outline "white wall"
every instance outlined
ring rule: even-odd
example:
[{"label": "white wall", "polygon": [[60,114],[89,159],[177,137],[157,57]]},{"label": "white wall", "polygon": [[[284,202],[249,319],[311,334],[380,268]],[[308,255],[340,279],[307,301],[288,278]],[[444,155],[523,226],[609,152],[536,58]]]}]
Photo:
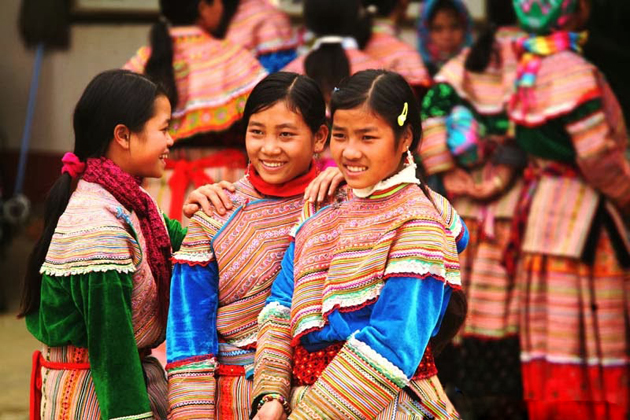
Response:
[{"label": "white wall", "polygon": [[[70,48],[65,51],[51,51],[45,54],[41,75],[31,139],[31,148],[35,150],[60,152],[71,150],[73,146],[72,117],[73,108],[85,87],[92,77],[101,71],[112,68],[120,67],[148,38],[149,25],[127,25],[83,24],[72,26]],[[0,64],[0,96],[3,100],[0,106],[0,138],[3,142],[2,146],[11,149],[19,149],[26,113],[28,94],[34,59],[34,51],[26,49],[20,38],[17,25],[20,0],[1,0],[0,5],[0,38],[3,42]]]}]

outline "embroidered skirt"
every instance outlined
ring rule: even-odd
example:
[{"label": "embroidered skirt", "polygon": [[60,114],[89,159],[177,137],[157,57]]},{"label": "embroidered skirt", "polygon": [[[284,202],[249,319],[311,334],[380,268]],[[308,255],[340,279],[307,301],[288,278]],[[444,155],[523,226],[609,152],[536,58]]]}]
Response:
[{"label": "embroidered skirt", "polygon": [[520,304],[520,337],[522,352],[524,391],[531,420],[588,419],[627,420],[630,394],[630,271],[619,264],[609,233],[603,228],[593,248],[592,262],[588,263],[578,259],[531,253],[524,253],[520,262],[516,278]]}]

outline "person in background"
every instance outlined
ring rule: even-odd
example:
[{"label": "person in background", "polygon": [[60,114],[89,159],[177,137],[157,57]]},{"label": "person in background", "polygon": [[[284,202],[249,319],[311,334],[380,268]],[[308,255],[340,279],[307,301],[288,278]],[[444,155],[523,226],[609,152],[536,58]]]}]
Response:
[{"label": "person in background", "polygon": [[229,13],[234,13],[231,17],[226,19],[227,29],[225,38],[243,47],[256,56],[262,66],[270,73],[279,71],[297,57],[296,50],[299,44],[297,35],[293,29],[289,17],[283,12],[272,5],[269,0],[225,0],[229,6]]},{"label": "person in background", "polygon": [[517,58],[511,46],[520,33],[513,28],[516,18],[513,8],[507,16],[495,16],[486,32],[479,37],[474,45],[446,63],[434,78],[435,84],[425,96],[422,109],[425,138],[418,153],[428,175],[442,177],[446,192],[468,227],[470,234],[469,247],[461,254],[462,287],[467,297],[469,312],[463,330],[453,345],[447,348],[436,361],[440,377],[448,391],[461,390],[463,397],[451,397],[460,410],[473,418],[496,419],[525,419],[519,355],[517,303],[515,299],[513,277],[508,274],[503,259],[510,236],[512,222],[523,184],[521,178],[528,157],[516,144],[507,113],[507,108],[516,76]]},{"label": "person in background", "polygon": [[625,156],[628,136],[619,104],[599,69],[579,55],[586,36],[580,32],[588,20],[591,5],[585,0],[570,0],[559,2],[533,2],[529,0],[513,0],[520,27],[529,34],[517,43],[519,61],[515,92],[510,100],[508,113],[515,125],[518,144],[529,154],[530,164],[526,172],[526,191],[518,206],[512,238],[508,247],[508,267],[516,270],[515,280],[519,296],[521,358],[525,396],[530,419],[627,419],[629,415],[630,381],[630,330],[628,326],[630,312],[630,253],[623,218],[630,216],[630,164]]},{"label": "person in background", "polygon": [[267,74],[253,55],[242,47],[226,39],[218,39],[229,13],[223,6],[229,4],[227,0],[160,0],[161,19],[151,27],[151,46],[144,46],[125,64],[124,68],[147,75],[165,87],[173,108],[173,116],[169,130],[176,144],[172,159],[167,162],[167,172],[163,181],[157,180],[148,183],[146,187],[168,211],[169,217],[181,220],[181,212],[188,185],[193,183],[197,186],[225,179],[235,182],[244,172],[246,161],[241,135],[236,125],[241,119],[246,100],[253,87]]},{"label": "person in background", "polygon": [[424,65],[421,57],[417,51],[398,37],[400,25],[405,21],[409,0],[362,0],[363,6],[372,17],[372,28],[370,37],[363,51],[382,63],[386,69],[400,73],[413,88],[419,98],[422,97],[431,84],[431,79]]},{"label": "person in background", "polygon": [[163,217],[154,201],[139,185],[143,177],[161,177],[165,168],[165,158],[173,142],[168,130],[171,110],[166,92],[145,76],[123,70],[112,70],[99,74],[88,85],[77,104],[74,113],[75,151],[64,156],[62,174],[52,188],[47,199],[44,231],[30,256],[24,285],[20,316],[25,317],[28,330],[44,344],[43,351],[34,353],[31,395],[31,419],[165,419],[167,414],[167,384],[163,368],[151,354],[152,349],[164,341],[168,309],[171,268],[171,251],[178,249],[185,234],[179,223]]},{"label": "person in background", "polygon": [[331,149],[336,162],[353,193],[349,200],[327,206],[313,214],[308,205],[282,260],[282,269],[272,286],[270,295],[260,315],[253,392],[254,420],[279,419],[289,414],[291,419],[363,419],[426,418],[454,419],[458,417],[437,379],[431,347],[439,344],[438,335],[456,331],[460,323],[449,323],[449,328],[441,329],[450,299],[461,295],[457,252],[466,247],[467,229],[445,198],[431,192],[415,175],[415,165],[408,149],[416,148],[421,136],[420,114],[413,91],[401,75],[384,70],[368,70],[357,73],[344,81],[332,95],[331,107],[332,119]]},{"label": "person in background", "polygon": [[464,48],[472,44],[472,20],[467,8],[462,0],[426,0],[423,4],[418,24],[418,48],[425,65],[431,76],[435,75],[448,60],[455,56]]}]

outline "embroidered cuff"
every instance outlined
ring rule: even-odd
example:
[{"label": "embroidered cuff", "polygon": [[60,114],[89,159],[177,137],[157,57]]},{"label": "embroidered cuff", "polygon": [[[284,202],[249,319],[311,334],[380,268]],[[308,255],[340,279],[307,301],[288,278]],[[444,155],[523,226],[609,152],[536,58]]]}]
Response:
[{"label": "embroidered cuff", "polygon": [[290,316],[290,309],[276,302],[272,302],[265,307],[259,316],[259,329],[255,362],[254,375],[253,400],[264,394],[279,394],[288,400],[291,387],[291,377],[293,349],[291,345],[291,332],[289,320]]},{"label": "embroidered cuff", "polygon": [[211,355],[188,359],[178,362],[168,364],[166,368],[168,375],[168,399],[171,412],[169,419],[193,419],[201,418],[214,419],[215,405],[215,390],[216,384],[214,375],[217,365],[216,358]]},{"label": "embroidered cuff", "polygon": [[110,420],[138,420],[149,419],[153,419],[154,417],[152,412],[146,412],[141,414],[129,416],[119,417],[113,418]]},{"label": "embroidered cuff", "polygon": [[299,419],[325,419],[329,418],[362,419],[376,418],[397,396],[401,389],[407,385],[409,381],[401,370],[363,342],[351,337],[336,357],[324,371],[317,382],[309,389],[304,397],[293,411],[292,418]]}]

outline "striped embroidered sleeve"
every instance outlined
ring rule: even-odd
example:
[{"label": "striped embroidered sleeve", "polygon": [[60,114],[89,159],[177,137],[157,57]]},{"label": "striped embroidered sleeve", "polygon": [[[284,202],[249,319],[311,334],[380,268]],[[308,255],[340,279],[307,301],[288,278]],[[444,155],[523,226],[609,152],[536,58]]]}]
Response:
[{"label": "striped embroidered sleeve", "polygon": [[625,155],[627,144],[627,133],[619,104],[607,84],[602,81],[601,86],[602,95],[600,99],[595,99],[581,105],[565,118],[567,131],[570,135],[577,154],[577,161],[582,173],[588,182],[613,202],[626,214],[630,214],[630,164]]},{"label": "striped embroidered sleeve", "polygon": [[282,263],[282,268],[272,287],[270,296],[266,305],[259,315],[258,320],[259,328],[255,361],[253,397],[252,410],[256,410],[258,401],[266,394],[280,394],[288,400],[291,386],[293,349],[291,345],[290,309],[293,292],[293,267],[294,243],[292,242],[285,253]]},{"label": "striped embroidered sleeve", "polygon": [[456,94],[453,88],[444,83],[439,83],[431,88],[424,98],[422,106],[423,138],[418,151],[423,165],[428,175],[431,175],[448,171],[455,168],[455,162],[449,150],[447,143],[447,133],[446,120],[453,106],[456,105]]}]

